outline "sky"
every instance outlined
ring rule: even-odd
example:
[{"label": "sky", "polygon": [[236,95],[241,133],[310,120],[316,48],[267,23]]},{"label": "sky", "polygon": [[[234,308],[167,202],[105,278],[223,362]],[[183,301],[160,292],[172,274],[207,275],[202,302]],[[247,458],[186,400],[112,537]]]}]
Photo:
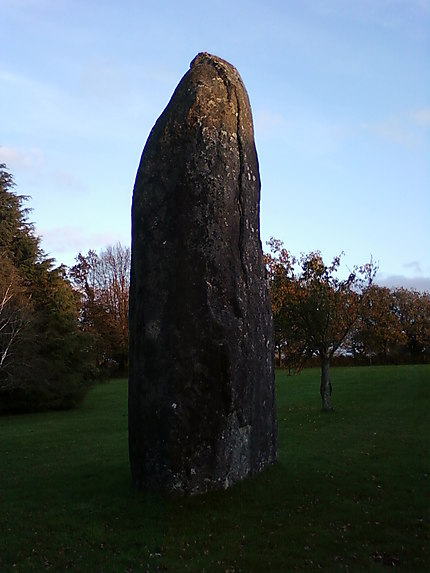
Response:
[{"label": "sky", "polygon": [[130,245],[130,212],[133,186],[142,151],[150,131],[197,52],[206,51],[226,59],[238,69],[250,96],[261,175],[261,236],[264,250],[271,236],[279,238],[294,255],[320,250],[327,263],[343,250],[345,269],[373,259],[379,266],[378,283],[430,291],[430,0],[198,0],[120,0],[0,0],[2,43],[0,54],[0,163],[5,162],[15,179],[18,194],[30,196],[31,217],[45,252],[60,264],[72,265],[77,253],[102,249],[117,242]]}]

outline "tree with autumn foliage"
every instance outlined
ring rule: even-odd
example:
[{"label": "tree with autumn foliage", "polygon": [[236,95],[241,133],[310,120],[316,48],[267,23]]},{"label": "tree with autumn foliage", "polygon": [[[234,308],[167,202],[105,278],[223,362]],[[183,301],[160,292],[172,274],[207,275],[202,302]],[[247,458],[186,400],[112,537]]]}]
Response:
[{"label": "tree with autumn foliage", "polygon": [[321,253],[317,251],[302,255],[298,259],[290,254],[283,246],[282,242],[272,238],[269,243],[271,252],[265,256],[268,269],[275,326],[284,343],[284,359],[287,364],[299,370],[308,358],[315,356],[319,358],[321,366],[321,379],[320,392],[323,410],[328,411],[332,410],[332,387],[330,373],[330,362],[336,352],[340,350],[357,322],[368,290],[373,280],[376,270],[372,262],[360,267],[355,267],[345,280],[337,277],[342,256],[335,257],[329,266],[324,263]]},{"label": "tree with autumn foliage", "polygon": [[353,330],[349,340],[349,350],[354,357],[372,362],[376,361],[383,364],[396,362],[405,363],[414,363],[427,362],[430,358],[430,297],[429,293],[403,288],[391,289],[373,284],[368,291],[360,318]]},{"label": "tree with autumn foliage", "polygon": [[430,293],[426,292],[419,292],[412,289],[398,288],[393,291],[393,312],[400,323],[400,327],[404,338],[404,351],[408,355],[409,361],[416,363],[429,361],[430,355]]},{"label": "tree with autumn foliage", "polygon": [[378,362],[387,363],[394,359],[401,351],[405,344],[407,339],[395,310],[395,302],[393,291],[388,288],[372,284],[367,291],[361,310],[360,316],[349,339],[349,349],[354,357],[367,359],[371,363],[375,358]]},{"label": "tree with autumn foliage", "polygon": [[129,284],[131,257],[130,248],[117,243],[116,245],[107,247],[98,254],[91,249],[85,256],[80,252],[76,258],[76,264],[69,271],[70,276],[81,299],[81,329],[93,336],[93,345],[97,366],[101,375],[116,373],[126,374],[128,367],[128,318]]}]

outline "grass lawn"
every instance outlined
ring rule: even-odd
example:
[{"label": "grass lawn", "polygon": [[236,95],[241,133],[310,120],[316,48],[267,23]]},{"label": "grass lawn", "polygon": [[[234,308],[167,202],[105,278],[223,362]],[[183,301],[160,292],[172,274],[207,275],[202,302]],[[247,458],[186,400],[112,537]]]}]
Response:
[{"label": "grass lawn", "polygon": [[63,571],[121,573],[140,571],[202,572],[383,571],[393,567],[406,572],[430,571],[429,516],[430,470],[429,441],[430,366],[338,368],[332,370],[334,414],[322,414],[319,395],[319,371],[313,368],[293,377],[277,372],[280,462],[260,475],[227,490],[190,498],[167,499],[157,495],[134,492],[129,474],[127,436],[127,389],[125,379],[94,387],[80,410],[0,418],[0,572]]}]

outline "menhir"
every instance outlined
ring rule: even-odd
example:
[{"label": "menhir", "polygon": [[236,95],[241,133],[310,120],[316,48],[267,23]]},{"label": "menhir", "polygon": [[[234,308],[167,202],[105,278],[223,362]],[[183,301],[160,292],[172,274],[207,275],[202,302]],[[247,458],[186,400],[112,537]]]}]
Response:
[{"label": "menhir", "polygon": [[277,459],[277,429],[273,359],[272,315],[261,244],[259,220],[260,180],[250,105],[244,85],[236,69],[220,58],[202,52],[195,58],[151,132],[143,152],[134,187],[132,215],[132,269],[130,299],[129,443],[132,475],[136,487],[156,489],[172,492],[196,493],[228,486],[261,470]]}]

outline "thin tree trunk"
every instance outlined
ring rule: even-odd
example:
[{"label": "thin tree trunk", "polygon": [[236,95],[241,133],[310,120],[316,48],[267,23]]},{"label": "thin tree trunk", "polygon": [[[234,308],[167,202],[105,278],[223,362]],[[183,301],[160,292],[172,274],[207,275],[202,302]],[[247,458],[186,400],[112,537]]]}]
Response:
[{"label": "thin tree trunk", "polygon": [[329,359],[324,357],[321,361],[321,380],[320,393],[322,400],[322,407],[324,411],[332,411],[332,404],[331,400],[332,388],[330,376],[330,363]]}]

